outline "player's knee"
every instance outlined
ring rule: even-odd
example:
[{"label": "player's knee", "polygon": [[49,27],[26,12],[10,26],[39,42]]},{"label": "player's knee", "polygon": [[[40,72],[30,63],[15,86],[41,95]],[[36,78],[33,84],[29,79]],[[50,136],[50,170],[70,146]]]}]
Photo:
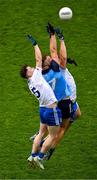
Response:
[{"label": "player's knee", "polygon": [[51,142],[55,141],[57,133],[56,136],[54,133],[53,135],[49,135],[49,138]]},{"label": "player's knee", "polygon": [[45,132],[39,132],[39,134],[37,134],[41,137],[39,138],[43,138],[45,134]]}]

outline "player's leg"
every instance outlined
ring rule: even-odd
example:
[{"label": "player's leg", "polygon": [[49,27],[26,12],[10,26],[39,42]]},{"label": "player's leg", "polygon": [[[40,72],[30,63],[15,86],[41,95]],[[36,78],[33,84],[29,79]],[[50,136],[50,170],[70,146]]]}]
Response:
[{"label": "player's leg", "polygon": [[40,146],[41,141],[47,130],[47,128],[46,124],[44,124],[40,123],[40,127],[39,132],[35,138],[33,142],[32,148],[32,152],[30,158],[29,156],[28,161],[32,161],[35,156],[37,156],[38,152],[39,152]]},{"label": "player's leg", "polygon": [[53,142],[60,127],[61,121],[62,121],[62,117],[61,110],[57,107],[53,107],[55,108],[46,108],[46,110],[44,114],[45,115],[45,119],[47,123],[48,131],[48,135],[43,144],[39,153],[37,157],[34,158],[35,161],[38,166],[41,167],[43,165],[42,162],[44,160],[44,156],[49,149],[52,145]]},{"label": "player's leg", "polygon": [[42,169],[44,169],[43,163],[44,157],[44,156],[47,152],[51,146],[55,138],[59,128],[59,126],[48,126],[48,135],[41,148],[41,150],[38,155],[38,156],[35,157],[34,160],[35,161],[37,166],[38,166]]},{"label": "player's leg", "polygon": [[48,126],[48,136],[47,137],[42,145],[41,149],[37,156],[34,157],[34,161],[38,167],[41,167],[39,168],[44,169],[44,167],[43,162],[45,153],[46,153],[51,146],[53,142],[55,137],[56,137],[57,132],[59,128],[59,126]]},{"label": "player's leg", "polygon": [[32,150],[32,154],[35,153],[37,153],[39,151],[40,143],[45,134],[47,130],[47,128],[46,124],[44,124],[40,123],[40,129],[38,134],[34,140]]},{"label": "player's leg", "polygon": [[58,103],[58,107],[61,109],[63,118],[62,120],[62,124],[60,125],[60,129],[59,129],[55,139],[54,140],[52,146],[49,151],[46,157],[46,159],[50,159],[50,158],[56,147],[64,136],[64,135],[67,131],[71,125],[70,117],[71,113],[71,100],[69,99],[65,100],[63,100],[59,102]]},{"label": "player's leg", "polygon": [[56,148],[56,147],[60,142],[69,128],[71,125],[71,121],[70,123],[69,119],[65,119],[64,123],[62,123],[60,127],[54,140],[51,147],[45,156],[45,158],[43,159],[49,160],[51,157]]},{"label": "player's leg", "polygon": [[60,127],[58,126],[48,126],[48,132],[49,134],[42,146],[41,151],[41,152],[46,153],[47,151],[52,145],[54,141],[54,139],[55,139]]},{"label": "player's leg", "polygon": [[[48,136],[48,132],[47,130],[46,136],[41,140],[40,145],[40,149],[42,146],[42,145],[47,138]],[[36,136],[38,135],[39,131],[37,132],[33,135],[30,137],[30,140],[33,142]]]},{"label": "player's leg", "polygon": [[64,121],[63,119],[62,125],[61,123],[60,129],[59,129],[55,139],[54,140],[52,146],[52,148],[55,148],[60,142],[69,128],[71,125],[71,123],[69,119],[65,119]]},{"label": "player's leg", "polygon": [[[62,117],[61,110],[57,107],[53,107],[55,108],[46,108],[46,109],[44,113],[45,119],[47,123],[48,133],[48,135],[43,144],[40,152],[39,157],[43,158],[44,154],[45,154],[52,144],[55,138],[60,127],[60,125],[62,121]],[[43,155],[40,156],[41,152]]]}]

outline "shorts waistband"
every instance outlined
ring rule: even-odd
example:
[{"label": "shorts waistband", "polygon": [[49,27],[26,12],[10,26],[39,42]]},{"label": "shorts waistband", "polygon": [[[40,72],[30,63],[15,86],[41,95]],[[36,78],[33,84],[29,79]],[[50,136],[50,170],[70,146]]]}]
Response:
[{"label": "shorts waistband", "polygon": [[40,108],[50,108],[48,109],[52,108],[56,108],[57,106],[57,102],[55,102],[47,106],[46,105],[44,106],[40,106]]},{"label": "shorts waistband", "polygon": [[69,96],[62,99],[63,100],[67,100],[71,98]]}]

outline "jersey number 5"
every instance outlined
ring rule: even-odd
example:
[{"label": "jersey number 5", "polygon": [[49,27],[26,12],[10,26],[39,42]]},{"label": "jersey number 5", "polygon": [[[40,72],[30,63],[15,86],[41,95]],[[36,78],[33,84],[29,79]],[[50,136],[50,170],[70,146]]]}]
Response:
[{"label": "jersey number 5", "polygon": [[37,91],[35,87],[34,87],[31,89],[34,95],[38,98],[40,97],[40,92],[38,90]]}]

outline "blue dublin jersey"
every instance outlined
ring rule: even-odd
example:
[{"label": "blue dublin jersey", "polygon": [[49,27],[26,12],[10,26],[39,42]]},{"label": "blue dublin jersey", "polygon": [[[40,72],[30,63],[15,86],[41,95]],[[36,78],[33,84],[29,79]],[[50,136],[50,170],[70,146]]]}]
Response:
[{"label": "blue dublin jersey", "polygon": [[66,98],[67,97],[71,95],[69,94],[71,94],[69,90],[66,82],[61,72],[60,71],[59,66],[53,59],[50,66],[50,68],[44,71],[43,72],[43,76],[45,79],[49,84],[52,88],[57,99],[59,101]]}]

